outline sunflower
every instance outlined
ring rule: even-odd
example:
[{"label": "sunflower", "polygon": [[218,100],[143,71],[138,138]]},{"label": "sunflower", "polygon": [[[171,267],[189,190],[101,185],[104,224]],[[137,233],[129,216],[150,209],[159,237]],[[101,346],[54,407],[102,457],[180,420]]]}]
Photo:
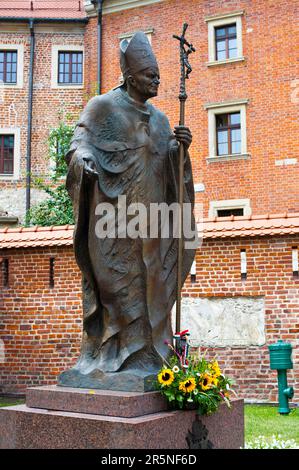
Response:
[{"label": "sunflower", "polygon": [[159,383],[165,386],[167,386],[171,384],[173,382],[174,378],[174,374],[172,370],[170,369],[163,369],[158,375],[158,379]]},{"label": "sunflower", "polygon": [[192,376],[191,378],[187,378],[186,380],[180,382],[179,385],[179,390],[183,391],[185,393],[189,393],[193,391],[196,387],[196,383],[194,378]]},{"label": "sunflower", "polygon": [[215,377],[219,377],[221,375],[221,371],[217,361],[215,360],[210,367],[211,371],[211,374],[215,376]]},{"label": "sunflower", "polygon": [[213,384],[216,388],[218,386],[218,382],[219,382],[218,378],[215,377],[217,376],[212,376],[212,381],[211,379],[212,386]]},{"label": "sunflower", "polygon": [[210,388],[213,383],[213,378],[208,374],[203,374],[201,377],[200,382],[202,390],[206,390]]}]

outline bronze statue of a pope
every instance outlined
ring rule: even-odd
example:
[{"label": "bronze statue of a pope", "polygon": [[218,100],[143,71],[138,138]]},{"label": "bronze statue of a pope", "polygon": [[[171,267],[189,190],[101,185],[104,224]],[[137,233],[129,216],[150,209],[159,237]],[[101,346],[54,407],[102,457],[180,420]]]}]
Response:
[{"label": "bronze statue of a pope", "polygon": [[[178,246],[178,240],[175,236],[162,237],[160,231],[158,236],[136,237],[125,236],[99,237],[96,228],[100,206],[109,203],[118,215],[120,196],[125,197],[127,206],[138,203],[148,209],[152,203],[170,205],[178,200],[178,147],[183,144],[185,151],[184,178],[184,203],[194,204],[194,192],[191,166],[188,150],[192,140],[190,130],[184,126],[178,126],[172,131],[167,117],[147,100],[157,96],[160,80],[158,64],[145,33],[137,32],[130,41],[123,40],[120,45],[120,63],[124,83],[105,94],[92,98],[83,111],[77,124],[69,151],[66,157],[68,165],[67,188],[73,203],[75,217],[74,248],[76,259],[82,274],[83,312],[83,336],[80,356],[75,366],[61,374],[58,379],[58,385],[111,390],[140,391],[152,390],[152,378],[170,353],[166,342],[172,342],[171,311],[176,299]],[[187,278],[194,256],[194,249],[183,251],[182,282]],[[122,223],[117,219],[116,225]]]}]

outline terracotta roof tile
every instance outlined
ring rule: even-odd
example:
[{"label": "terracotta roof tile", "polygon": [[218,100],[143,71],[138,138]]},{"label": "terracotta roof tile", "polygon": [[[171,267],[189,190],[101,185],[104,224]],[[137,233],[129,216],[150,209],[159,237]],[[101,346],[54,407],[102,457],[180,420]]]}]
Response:
[{"label": "terracotta roof tile", "polygon": [[65,246],[73,244],[73,225],[64,225],[66,226],[50,227],[34,227],[24,228],[22,227],[10,229],[0,229],[0,249],[37,247],[48,246]]},{"label": "terracotta roof tile", "polygon": [[72,19],[82,19],[86,18],[83,2],[83,0],[52,1],[44,0],[20,0],[6,1],[0,0],[0,22],[2,17],[13,18],[23,17],[21,18],[49,18],[53,19],[57,18]]},{"label": "terracotta roof tile", "polygon": [[258,236],[290,235],[299,233],[299,211],[298,213],[268,214],[252,216],[213,217],[215,218],[204,219],[202,226],[203,236],[205,238],[224,238]]},{"label": "terracotta roof tile", "polygon": [[[291,214],[267,214],[260,216],[244,216],[219,218],[219,217],[204,219],[202,224],[199,224],[199,228],[202,232],[203,238],[208,239],[265,236],[274,236],[295,235],[299,234],[299,212]],[[25,227],[11,228],[7,227],[0,229],[0,249],[17,248],[52,246],[71,246],[73,243],[73,225],[66,225],[65,226],[35,227],[23,228]]]}]

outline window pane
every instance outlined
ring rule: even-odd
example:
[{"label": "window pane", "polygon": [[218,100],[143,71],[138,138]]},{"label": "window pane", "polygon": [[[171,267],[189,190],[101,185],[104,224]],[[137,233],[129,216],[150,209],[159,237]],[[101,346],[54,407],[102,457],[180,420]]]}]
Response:
[{"label": "window pane", "polygon": [[7,73],[10,73],[11,71],[12,64],[11,63],[7,63],[6,65],[6,69]]},{"label": "window pane", "polygon": [[218,144],[218,155],[227,155],[228,153],[228,144],[226,143],[222,143],[224,144]]},{"label": "window pane", "polygon": [[239,124],[240,124],[240,114],[239,112],[237,113],[230,114],[230,121],[232,125]]},{"label": "window pane", "polygon": [[64,62],[64,53],[60,53],[59,56],[59,60],[61,63]]},{"label": "window pane", "polygon": [[226,58],[226,52],[225,50],[223,51],[217,52],[217,60],[225,60]]},{"label": "window pane", "polygon": [[76,81],[80,84],[82,84],[82,74],[78,74],[77,77],[78,77],[78,81]]},{"label": "window pane", "polygon": [[216,35],[217,39],[219,37],[221,37],[225,36],[225,28],[216,28]]},{"label": "window pane", "polygon": [[241,153],[241,142],[239,141],[235,142],[232,142],[232,154]]},{"label": "window pane", "polygon": [[69,53],[65,53],[64,55],[64,59],[65,63],[69,63],[70,59],[70,54]]},{"label": "window pane", "polygon": [[78,64],[78,73],[82,73],[82,64]]},{"label": "window pane", "polygon": [[4,52],[0,52],[0,62],[3,62],[4,60]]},{"label": "window pane", "polygon": [[228,116],[227,114],[224,114],[220,115],[216,115],[216,124],[217,128],[227,126],[228,124]]},{"label": "window pane", "polygon": [[13,52],[12,55],[12,62],[15,63],[17,62],[17,52]]},{"label": "window pane", "polygon": [[82,60],[83,54],[82,53],[78,53],[78,63],[82,64]]},{"label": "window pane", "polygon": [[217,135],[218,139],[218,140],[219,145],[221,143],[227,143],[228,141],[228,132],[226,131],[218,131]]},{"label": "window pane", "polygon": [[228,41],[228,45],[229,49],[236,49],[237,47],[237,40],[235,39],[229,39]]},{"label": "window pane", "polygon": [[59,75],[59,83],[63,83],[64,82],[63,75],[61,72]]},{"label": "window pane", "polygon": [[77,64],[76,63],[72,63],[72,72],[73,74],[76,73],[77,69]]},{"label": "window pane", "polygon": [[231,136],[232,142],[241,141],[241,130],[239,129],[232,129],[231,132]]},{"label": "window pane", "polygon": [[12,72],[16,72],[17,68],[17,64],[15,63],[13,63],[12,66]]},{"label": "window pane", "polygon": [[228,34],[231,35],[235,34],[236,36],[236,25],[231,25],[233,26],[228,27]]},{"label": "window pane", "polygon": [[7,52],[7,61],[10,62],[12,57],[11,58],[12,54],[9,52]]},{"label": "window pane", "polygon": [[236,58],[237,56],[237,49],[229,49],[229,58]]},{"label": "window pane", "polygon": [[3,62],[1,63],[0,61],[0,72],[3,72],[4,68],[4,66]]},{"label": "window pane", "polygon": [[225,40],[221,41],[223,40],[219,41],[217,41],[217,50],[218,52],[222,51],[226,49],[226,44]]}]

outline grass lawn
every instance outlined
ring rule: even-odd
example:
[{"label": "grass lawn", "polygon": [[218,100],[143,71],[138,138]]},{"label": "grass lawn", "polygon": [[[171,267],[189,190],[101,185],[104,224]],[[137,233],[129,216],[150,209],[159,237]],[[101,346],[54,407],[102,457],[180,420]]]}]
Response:
[{"label": "grass lawn", "polygon": [[261,435],[268,437],[280,434],[283,440],[294,439],[299,446],[299,409],[297,408],[293,409],[289,415],[280,415],[278,412],[278,406],[256,405],[245,405],[245,441],[251,441]]},{"label": "grass lawn", "polygon": [[22,404],[26,403],[25,402],[25,399],[21,399],[8,397],[0,397],[0,407],[11,406]]}]

